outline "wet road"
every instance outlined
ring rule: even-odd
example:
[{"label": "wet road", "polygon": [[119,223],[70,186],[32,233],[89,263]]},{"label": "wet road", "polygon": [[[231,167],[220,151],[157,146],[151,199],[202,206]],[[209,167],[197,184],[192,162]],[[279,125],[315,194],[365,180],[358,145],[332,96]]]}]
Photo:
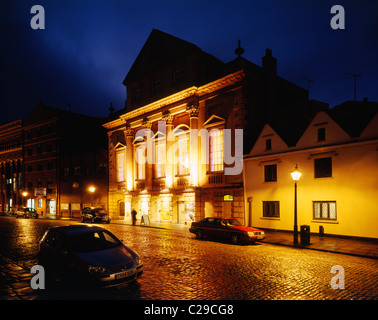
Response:
[{"label": "wet road", "polygon": [[[236,245],[206,240],[197,240],[190,232],[122,225],[114,221],[110,225],[101,225],[115,234],[118,238],[123,239],[125,244],[138,252],[144,261],[144,275],[135,283],[105,290],[78,291],[70,288],[62,288],[39,290],[38,294],[40,299],[172,299],[241,299],[378,299],[378,260],[310,250],[279,246],[264,243],[255,245]],[[29,269],[37,262],[38,241],[49,226],[75,224],[79,223],[73,221],[38,219],[18,219],[11,217],[0,217],[0,254]],[[341,265],[345,271],[345,289],[333,290],[329,284],[332,278],[331,269],[333,265]]]}]

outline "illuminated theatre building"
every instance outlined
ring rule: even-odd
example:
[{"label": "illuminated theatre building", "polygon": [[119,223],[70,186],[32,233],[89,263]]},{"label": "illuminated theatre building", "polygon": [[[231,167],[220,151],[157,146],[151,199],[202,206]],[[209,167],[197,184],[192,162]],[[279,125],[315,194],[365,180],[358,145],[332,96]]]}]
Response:
[{"label": "illuminated theatre building", "polygon": [[[142,214],[148,214],[150,221],[163,221],[178,223],[196,220],[209,216],[233,216],[244,222],[244,204],[242,171],[235,167],[242,164],[235,160],[245,150],[249,151],[264,123],[269,119],[280,121],[302,117],[315,103],[308,102],[308,92],[276,75],[276,61],[268,48],[261,68],[241,57],[243,50],[239,47],[235,52],[239,57],[226,64],[190,43],[154,29],[147,40],[123,82],[127,92],[125,108],[114,113],[104,125],[108,132],[109,162],[109,212],[116,218],[131,219],[131,210],[135,208],[139,220]],[[222,143],[228,132],[231,143]]]}]

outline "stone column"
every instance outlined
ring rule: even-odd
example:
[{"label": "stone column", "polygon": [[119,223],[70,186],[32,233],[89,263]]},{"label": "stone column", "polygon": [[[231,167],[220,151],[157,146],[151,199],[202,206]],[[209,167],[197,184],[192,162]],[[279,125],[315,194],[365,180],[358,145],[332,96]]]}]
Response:
[{"label": "stone column", "polygon": [[198,134],[198,122],[199,106],[198,101],[196,101],[188,104],[186,110],[189,114],[190,118],[190,170],[191,186],[198,187],[199,171],[199,157]]},{"label": "stone column", "polygon": [[129,125],[127,125],[125,130],[126,140],[126,182],[127,190],[130,191],[134,190],[134,148],[133,144],[134,132],[133,128],[132,130]]},{"label": "stone column", "polygon": [[173,125],[173,116],[168,110],[164,112],[162,116],[162,120],[165,121],[166,129],[166,159],[165,170],[166,178],[165,185],[168,189],[173,187],[174,179],[174,156],[173,147],[172,147],[175,142],[175,138],[172,133]]}]

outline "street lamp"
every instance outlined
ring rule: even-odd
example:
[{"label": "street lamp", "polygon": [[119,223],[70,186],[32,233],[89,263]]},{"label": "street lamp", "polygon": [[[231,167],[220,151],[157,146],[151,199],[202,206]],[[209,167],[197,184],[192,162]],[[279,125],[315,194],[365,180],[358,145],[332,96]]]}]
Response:
[{"label": "street lamp", "polygon": [[298,238],[297,219],[297,182],[299,179],[301,175],[301,173],[298,169],[297,163],[295,167],[295,168],[291,173],[292,178],[294,182],[294,188],[295,192],[294,199],[294,245],[297,245],[298,243]]},{"label": "street lamp", "polygon": [[22,194],[24,198],[25,207],[27,205],[26,200],[26,198],[28,194],[28,192],[24,191]]},{"label": "street lamp", "polygon": [[91,201],[92,199],[91,203],[92,201],[91,205],[93,208],[94,204],[94,193],[96,189],[94,186],[90,186],[89,189],[89,190],[91,194]]}]

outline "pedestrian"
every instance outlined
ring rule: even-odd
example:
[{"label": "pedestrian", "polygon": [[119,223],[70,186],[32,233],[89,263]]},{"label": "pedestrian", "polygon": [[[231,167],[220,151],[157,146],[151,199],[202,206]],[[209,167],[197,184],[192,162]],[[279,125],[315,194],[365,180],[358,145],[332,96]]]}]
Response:
[{"label": "pedestrian", "polygon": [[137,218],[136,217],[137,213],[135,209],[133,209],[131,213],[132,215],[132,225],[134,226],[136,222]]}]

